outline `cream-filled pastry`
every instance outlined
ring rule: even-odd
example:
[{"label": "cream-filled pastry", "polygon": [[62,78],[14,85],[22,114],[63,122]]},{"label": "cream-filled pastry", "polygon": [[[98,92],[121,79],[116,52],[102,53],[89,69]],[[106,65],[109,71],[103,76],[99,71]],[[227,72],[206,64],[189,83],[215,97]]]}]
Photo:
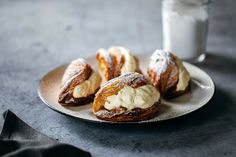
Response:
[{"label": "cream-filled pastry", "polygon": [[83,105],[87,103],[92,102],[95,94],[98,89],[99,89],[101,81],[101,78],[99,74],[94,70],[91,67],[84,59],[79,58],[79,59],[72,61],[66,69],[62,79],[61,90],[59,96],[58,102],[62,103],[62,105],[70,104],[73,105]]},{"label": "cream-filled pastry", "polygon": [[104,105],[104,108],[110,110],[121,107],[127,108],[127,110],[131,110],[135,108],[142,108],[144,109],[152,106],[155,102],[159,101],[160,95],[158,91],[156,90],[154,86],[150,85],[144,85],[142,86],[137,88],[133,88],[129,86],[126,86],[119,91],[116,95],[114,95],[107,97],[107,100]]},{"label": "cream-filled pastry", "polygon": [[100,68],[106,80],[110,80],[111,79],[119,76],[128,72],[137,72],[141,73],[141,72],[139,68],[139,63],[138,59],[134,56],[132,55],[131,51],[126,48],[122,47],[112,47],[108,50],[102,49],[98,49],[96,57]]},{"label": "cream-filled pastry", "polygon": [[156,88],[160,91],[162,97],[169,99],[183,94],[187,92],[189,88],[189,85],[190,77],[189,73],[184,66],[181,60],[175,55],[173,53],[161,50],[156,50],[152,55],[150,59],[150,61],[147,72],[151,81]]},{"label": "cream-filled pastry", "polygon": [[126,73],[120,76],[110,80],[101,86],[100,90],[96,93],[93,105],[93,112],[97,118],[104,120],[115,122],[122,121],[139,121],[149,119],[155,117],[159,109],[160,101],[160,94],[158,90],[152,85],[149,82],[142,74],[134,72],[129,72],[131,73]]}]

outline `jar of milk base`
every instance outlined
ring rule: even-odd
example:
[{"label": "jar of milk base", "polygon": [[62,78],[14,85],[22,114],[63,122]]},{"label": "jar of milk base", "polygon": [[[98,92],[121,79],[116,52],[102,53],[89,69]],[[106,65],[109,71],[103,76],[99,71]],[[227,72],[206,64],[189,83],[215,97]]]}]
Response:
[{"label": "jar of milk base", "polygon": [[163,34],[163,49],[169,51],[173,52],[182,59],[192,62],[199,62],[204,60],[205,56],[207,38],[208,28],[208,4],[211,2],[208,0],[162,0],[162,12]]}]

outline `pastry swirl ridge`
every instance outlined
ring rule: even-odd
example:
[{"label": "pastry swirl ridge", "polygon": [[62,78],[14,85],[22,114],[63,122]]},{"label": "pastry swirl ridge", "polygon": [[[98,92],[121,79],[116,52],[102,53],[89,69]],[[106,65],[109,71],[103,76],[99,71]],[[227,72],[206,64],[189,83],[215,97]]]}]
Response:
[{"label": "pastry swirl ridge", "polygon": [[130,72],[137,72],[141,73],[141,71],[139,68],[139,63],[138,59],[134,56],[132,54],[129,50],[123,47],[112,47],[108,50],[102,49],[98,49],[96,57],[100,68],[106,80],[110,80],[111,79],[119,76],[125,73]]}]

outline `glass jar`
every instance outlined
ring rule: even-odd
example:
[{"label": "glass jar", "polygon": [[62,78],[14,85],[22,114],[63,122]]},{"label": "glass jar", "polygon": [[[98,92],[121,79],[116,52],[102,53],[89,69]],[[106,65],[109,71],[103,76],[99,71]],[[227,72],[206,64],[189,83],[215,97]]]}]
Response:
[{"label": "glass jar", "polygon": [[200,62],[205,59],[205,55],[207,38],[208,30],[208,4],[211,2],[208,0],[162,0],[162,13],[163,35],[163,49],[169,51],[173,52],[179,57],[190,62]]}]

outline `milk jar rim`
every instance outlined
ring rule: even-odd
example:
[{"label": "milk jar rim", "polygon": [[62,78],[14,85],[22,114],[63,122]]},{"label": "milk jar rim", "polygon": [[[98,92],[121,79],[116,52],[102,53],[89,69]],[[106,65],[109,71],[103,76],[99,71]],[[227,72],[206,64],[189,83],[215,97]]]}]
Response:
[{"label": "milk jar rim", "polygon": [[212,0],[166,0],[162,0],[163,3],[165,1],[165,4],[167,2],[171,3],[178,2],[186,5],[190,5],[191,7],[191,5],[194,6],[204,6],[205,5],[206,6],[212,3]]}]

